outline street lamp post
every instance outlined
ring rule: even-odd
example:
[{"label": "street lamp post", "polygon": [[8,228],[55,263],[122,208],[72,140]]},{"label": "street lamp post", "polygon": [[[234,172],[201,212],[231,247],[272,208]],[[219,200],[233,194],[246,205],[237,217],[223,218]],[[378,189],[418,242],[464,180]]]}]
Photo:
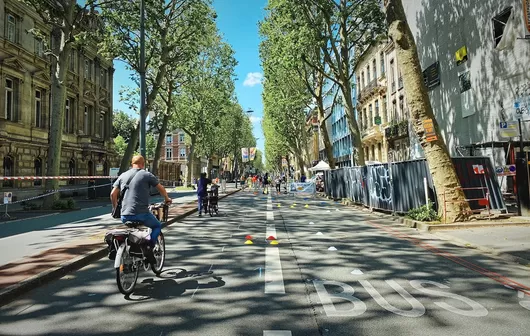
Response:
[{"label": "street lamp post", "polygon": [[145,0],[140,0],[140,58],[139,62],[140,86],[140,135],[139,141],[140,145],[140,154],[146,159],[146,88],[145,65]]}]

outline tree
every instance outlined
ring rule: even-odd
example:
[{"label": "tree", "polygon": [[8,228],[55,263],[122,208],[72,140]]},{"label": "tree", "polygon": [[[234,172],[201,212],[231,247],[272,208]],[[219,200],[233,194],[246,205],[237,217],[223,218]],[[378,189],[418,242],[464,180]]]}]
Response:
[{"label": "tree", "polygon": [[355,75],[354,71],[357,60],[365,49],[376,41],[378,36],[385,32],[384,15],[381,10],[382,0],[293,0],[293,8],[297,10],[298,17],[303,18],[303,23],[299,23],[294,29],[310,31],[320,43],[318,44],[326,62],[326,68],[309,57],[304,57],[305,63],[339,86],[349,128],[356,151],[358,165],[364,165],[365,161],[360,132],[355,115],[352,90],[354,90],[353,79]]},{"label": "tree", "polygon": [[[67,82],[67,73],[72,47],[76,43],[82,45],[93,38],[101,28],[100,21],[94,8],[103,1],[91,0],[84,1],[84,5],[80,5],[74,0],[51,1],[43,0],[22,0],[27,4],[34,8],[45,24],[50,26],[52,31],[51,44],[48,45],[45,33],[36,28],[29,31],[37,38],[44,41],[46,50],[45,54],[51,57],[51,84],[50,127],[46,171],[46,176],[58,176],[60,172],[60,163],[62,148],[62,137],[63,133]],[[45,190],[58,190],[58,180],[45,180]],[[54,194],[44,199],[44,206],[49,208],[60,194]]]},{"label": "tree", "polygon": [[183,86],[180,94],[176,96],[174,119],[172,122],[175,128],[182,129],[190,138],[190,152],[188,156],[188,172],[187,181],[190,182],[195,159],[197,155],[211,156],[213,149],[216,145],[215,133],[225,113],[224,107],[234,98],[234,70],[237,63],[234,57],[234,52],[230,46],[222,41],[216,31],[210,38],[207,45],[202,48],[197,58],[194,59],[189,68],[189,75],[193,80]]},{"label": "tree", "polygon": [[322,73],[307,65],[304,59],[310,59],[314,64],[318,64],[320,68],[325,69],[326,65],[324,55],[319,46],[320,42],[312,31],[307,29],[298,29],[299,23],[304,24],[296,15],[296,10],[290,1],[270,1],[267,18],[260,24],[260,34],[263,38],[260,49],[260,53],[264,66],[268,68],[267,72],[269,77],[275,76],[275,71],[289,69],[295,72],[303,81],[307,90],[314,100],[309,108],[315,108],[325,148],[327,159],[331,166],[335,166],[332,146],[325,122],[326,112],[324,101],[327,97],[330,85],[326,82],[326,78]]},{"label": "tree", "polygon": [[127,143],[131,137],[131,135],[135,128],[137,121],[132,117],[128,114],[123,111],[119,110],[114,110],[113,117],[113,137],[121,136]]},{"label": "tree", "polygon": [[[168,69],[179,66],[196,57],[199,49],[209,40],[208,35],[215,30],[215,14],[211,6],[211,0],[173,0],[163,1],[146,0],[145,4],[146,18],[145,26],[146,38],[146,77],[147,87],[145,107],[147,114],[152,111],[152,107],[160,89]],[[103,11],[107,23],[104,41],[101,46],[101,51],[126,63],[129,69],[137,72],[132,78],[139,84],[138,74],[140,70],[139,57],[140,53],[139,38],[139,10],[138,3],[127,0],[118,0]],[[126,152],[121,162],[120,171],[124,171],[128,168],[132,154],[137,146],[139,135],[139,123],[130,139]]]},{"label": "tree", "polygon": [[264,171],[265,169],[263,162],[263,155],[261,151],[262,150],[256,149],[256,152],[254,160],[252,162],[253,167],[258,171]]},{"label": "tree", "polygon": [[[415,41],[407,21],[401,0],[387,0],[386,11],[386,21],[388,25],[388,33],[393,42],[396,49],[398,63],[402,73],[406,99],[413,119],[412,124],[425,154],[437,193],[438,203],[442,204],[445,195],[446,202],[439,212],[442,212],[442,208],[446,208],[446,218],[449,222],[462,221],[468,218],[470,212],[470,208],[463,192],[460,188],[461,186],[448,150],[438,127],[423,78]],[[424,120],[432,120],[437,139],[428,142],[423,124]]]},{"label": "tree", "polygon": [[117,153],[120,158],[124,155],[125,152],[127,147],[127,143],[124,138],[120,135],[118,135],[118,136],[114,138],[114,146]]}]

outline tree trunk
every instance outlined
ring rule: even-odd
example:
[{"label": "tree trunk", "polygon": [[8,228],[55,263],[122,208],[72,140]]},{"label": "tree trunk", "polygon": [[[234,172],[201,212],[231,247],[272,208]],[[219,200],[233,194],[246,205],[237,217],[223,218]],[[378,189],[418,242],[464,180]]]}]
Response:
[{"label": "tree trunk", "polygon": [[[60,166],[62,147],[62,138],[64,127],[65,112],[66,92],[66,81],[67,67],[69,63],[71,44],[65,40],[65,32],[58,33],[57,31],[53,33],[61,35],[51,35],[55,40],[54,54],[58,55],[58,59],[52,58],[52,75],[50,121],[49,142],[49,148],[47,154],[46,176],[60,176]],[[44,198],[43,206],[46,208],[51,208],[55,200],[59,198],[60,194],[56,193]],[[45,185],[45,190],[49,191],[58,189],[58,180],[46,180]],[[71,115],[68,121],[72,122]]]},{"label": "tree trunk", "polygon": [[158,169],[161,154],[161,150],[165,139],[165,135],[167,131],[167,129],[169,118],[169,109],[167,109],[166,113],[163,117],[162,125],[161,126],[158,139],[156,148],[151,172],[156,176]]},{"label": "tree trunk", "polygon": [[[335,159],[333,156],[333,150],[328,131],[326,126],[325,117],[325,110],[323,102],[322,91],[324,89],[320,81],[319,84],[315,90],[317,95],[317,107],[319,118],[319,126],[321,134],[324,143],[326,155],[330,168],[335,168]],[[322,76],[321,74],[318,75]]]},{"label": "tree trunk", "polygon": [[213,160],[211,157],[208,157],[207,170],[207,172],[208,178],[212,178],[212,174]]},{"label": "tree trunk", "polygon": [[130,168],[131,164],[131,160],[135,151],[138,146],[139,136],[139,132],[140,124],[138,123],[136,127],[131,134],[127,147],[122,159],[120,166],[119,174],[120,174],[126,171]]},{"label": "tree trunk", "polygon": [[196,136],[190,136],[191,140],[190,149],[188,159],[188,163],[187,178],[186,176],[187,182],[187,186],[191,186],[192,182],[192,173],[194,166],[194,158],[193,160],[194,154],[195,144],[196,140]]},{"label": "tree trunk", "polygon": [[[439,207],[439,213],[443,214],[443,208],[447,210],[445,217],[448,222],[464,221],[469,218],[470,208],[463,192],[460,188],[461,186],[448,150],[439,130],[439,127],[435,118],[424,81],[422,72],[413,35],[408,24],[401,0],[389,0],[386,9],[386,18],[389,29],[389,36],[393,40],[397,55],[397,60],[402,72],[406,100],[411,112],[413,127],[423,148],[436,190]],[[437,139],[433,141],[428,141],[423,125],[423,120],[432,119]],[[447,203],[443,204],[445,199]]]}]

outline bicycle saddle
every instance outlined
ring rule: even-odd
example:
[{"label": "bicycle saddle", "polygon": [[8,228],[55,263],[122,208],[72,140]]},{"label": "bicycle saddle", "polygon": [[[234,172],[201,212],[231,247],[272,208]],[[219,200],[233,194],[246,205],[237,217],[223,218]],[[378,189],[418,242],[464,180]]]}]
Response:
[{"label": "bicycle saddle", "polygon": [[127,221],[123,224],[126,225],[128,227],[132,228],[136,228],[136,227],[144,225],[145,224],[141,221]]}]

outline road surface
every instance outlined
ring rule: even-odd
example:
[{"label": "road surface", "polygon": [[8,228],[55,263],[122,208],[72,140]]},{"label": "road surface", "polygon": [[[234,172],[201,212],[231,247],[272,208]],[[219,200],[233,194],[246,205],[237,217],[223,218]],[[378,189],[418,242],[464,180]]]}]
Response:
[{"label": "road surface", "polygon": [[[399,226],[394,222],[329,201],[296,199],[291,196],[271,197],[240,192],[220,202],[221,216],[212,218],[192,216],[165,229],[167,249],[166,270],[159,279],[150,272],[141,272],[136,292],[128,298],[120,294],[116,286],[111,261],[104,259],[36,290],[0,309],[0,335],[266,335],[270,336],[301,335],[528,335],[530,328],[530,295],[530,273],[528,268],[489,257],[472,250],[453,246],[430,235]],[[271,245],[265,239],[270,236],[277,238],[279,245]],[[247,235],[251,235],[253,244],[245,244]]]}]

